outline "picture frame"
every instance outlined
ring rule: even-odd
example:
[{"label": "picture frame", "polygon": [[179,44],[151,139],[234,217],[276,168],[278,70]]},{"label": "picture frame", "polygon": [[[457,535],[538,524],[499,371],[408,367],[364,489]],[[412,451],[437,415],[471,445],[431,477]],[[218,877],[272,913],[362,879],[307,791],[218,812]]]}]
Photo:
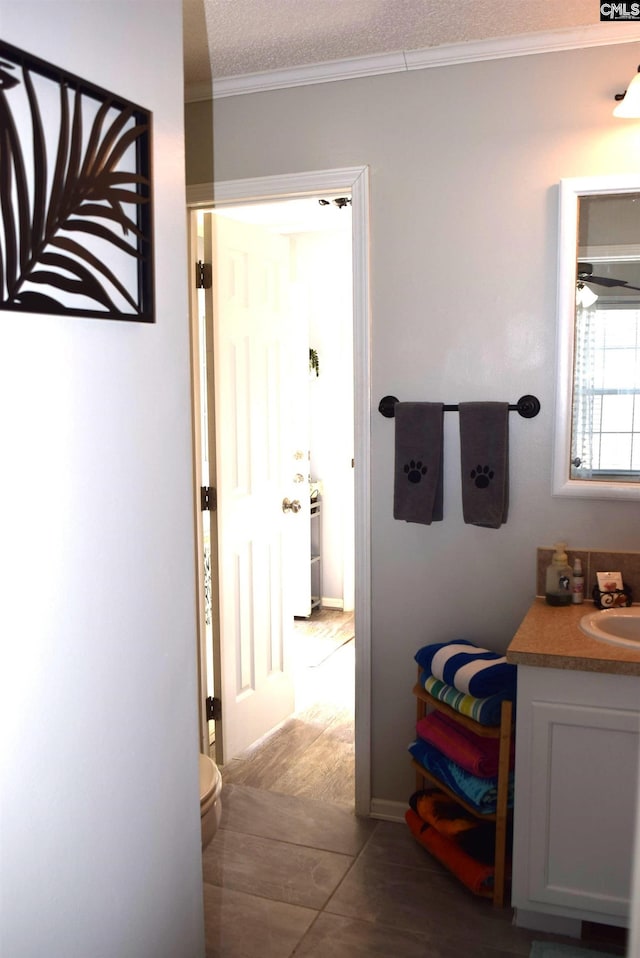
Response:
[{"label": "picture frame", "polygon": [[0,310],[153,323],[155,319],[151,155],[152,117],[150,111],[73,74],[0,40]]}]

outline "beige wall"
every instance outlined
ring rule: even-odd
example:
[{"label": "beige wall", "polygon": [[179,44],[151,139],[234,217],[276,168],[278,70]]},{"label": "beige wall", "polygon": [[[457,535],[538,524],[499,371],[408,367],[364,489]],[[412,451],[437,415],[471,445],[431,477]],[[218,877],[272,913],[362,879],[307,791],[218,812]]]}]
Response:
[{"label": "beige wall", "polygon": [[212,105],[210,101],[201,101],[185,105],[185,111],[184,120],[186,141],[192,145],[186,156],[186,179],[188,184],[210,182],[214,180],[213,165],[213,141],[212,118]]},{"label": "beige wall", "polygon": [[[464,636],[495,649],[504,649],[535,593],[535,546],[564,539],[574,548],[636,549],[640,547],[640,503],[564,500],[551,497],[557,230],[557,181],[562,177],[637,171],[640,163],[640,123],[612,118],[613,95],[625,86],[640,61],[640,43],[483,62],[215,100],[215,179],[224,180],[368,164],[371,176],[372,368],[372,518],[373,566],[372,647],[373,797],[404,802],[413,787],[405,748],[412,734],[414,708],[410,693],[414,675],[413,652],[425,642]],[[511,503],[508,523],[498,531],[466,526],[461,519],[458,417],[445,415],[445,519],[429,528],[397,522],[392,519],[393,423],[376,412],[378,400],[388,392],[408,401],[515,400],[527,392],[539,396],[543,409],[535,421],[510,416]],[[204,160],[210,137],[210,103],[187,107],[187,151],[190,183],[209,178]]]}]

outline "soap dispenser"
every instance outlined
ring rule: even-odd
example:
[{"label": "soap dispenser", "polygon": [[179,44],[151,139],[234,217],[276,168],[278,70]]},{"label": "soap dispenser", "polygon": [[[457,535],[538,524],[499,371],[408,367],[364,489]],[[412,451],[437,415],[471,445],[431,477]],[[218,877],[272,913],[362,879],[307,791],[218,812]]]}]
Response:
[{"label": "soap dispenser", "polygon": [[572,601],[572,571],[568,563],[565,543],[560,542],[555,545],[555,551],[546,573],[546,580],[545,597],[547,604],[554,606],[570,605]]}]

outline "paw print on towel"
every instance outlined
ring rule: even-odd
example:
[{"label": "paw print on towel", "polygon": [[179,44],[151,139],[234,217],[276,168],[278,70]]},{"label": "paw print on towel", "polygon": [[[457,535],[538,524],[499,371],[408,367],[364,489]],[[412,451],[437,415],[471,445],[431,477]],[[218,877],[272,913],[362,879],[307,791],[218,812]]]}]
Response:
[{"label": "paw print on towel", "polygon": [[470,477],[474,481],[477,488],[487,488],[494,476],[494,471],[487,465],[478,465],[476,468],[471,470]]},{"label": "paw print on towel", "polygon": [[415,484],[420,482],[422,478],[428,471],[426,466],[424,466],[421,460],[416,461],[412,460],[410,462],[404,465],[404,471],[407,475],[408,481]]}]

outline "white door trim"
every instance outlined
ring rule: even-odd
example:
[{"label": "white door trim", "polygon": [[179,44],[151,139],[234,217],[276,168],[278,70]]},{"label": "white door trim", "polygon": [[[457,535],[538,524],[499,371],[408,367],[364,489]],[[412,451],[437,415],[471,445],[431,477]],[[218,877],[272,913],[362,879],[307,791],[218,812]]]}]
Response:
[{"label": "white door trim", "polygon": [[191,209],[199,207],[339,191],[350,192],[352,197],[353,261],[354,398],[355,498],[355,615],[357,636],[355,648],[355,750],[356,762],[355,805],[357,814],[369,817],[371,810],[371,549],[370,494],[370,422],[371,400],[369,263],[369,181],[367,166],[237,180],[222,181],[186,186],[187,206]]}]

